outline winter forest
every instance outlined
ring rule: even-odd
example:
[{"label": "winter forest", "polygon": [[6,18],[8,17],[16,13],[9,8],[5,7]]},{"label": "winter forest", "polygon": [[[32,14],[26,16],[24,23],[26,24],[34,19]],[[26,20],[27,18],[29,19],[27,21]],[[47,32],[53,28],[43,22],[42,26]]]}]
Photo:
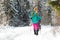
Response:
[{"label": "winter forest", "polygon": [[[21,39],[22,40],[23,39],[22,37],[25,37],[23,36],[21,37],[19,36],[18,38],[16,37],[16,39],[13,39],[15,37],[15,35],[13,35],[14,33],[13,33],[13,29],[16,35],[20,34],[20,32],[22,33],[22,32],[24,32],[24,31],[16,32],[16,30],[18,31],[18,30],[22,30],[23,29],[24,30],[26,29],[25,33],[27,33],[27,35],[30,34],[29,36],[31,36],[30,32],[32,32],[34,30],[29,27],[32,26],[32,22],[31,22],[31,19],[29,18],[30,12],[32,12],[33,8],[34,8],[34,6],[37,6],[38,7],[38,12],[39,14],[42,17],[42,20],[41,20],[41,26],[43,28],[42,30],[44,30],[44,31],[41,31],[42,33],[40,34],[41,35],[41,37],[43,36],[43,32],[45,31],[45,29],[47,29],[47,30],[51,28],[51,30],[50,31],[52,31],[53,35],[57,34],[57,33],[60,33],[60,0],[0,0],[0,34],[2,34],[3,35],[2,33],[6,32],[7,33],[8,32],[8,34],[10,33],[8,31],[6,31],[8,29],[12,34],[8,35],[10,37],[7,39],[7,36],[6,36],[6,38],[5,37],[3,38],[0,36],[0,40],[17,40],[17,39],[20,40],[19,37],[22,38],[22,39]],[[38,36],[36,40],[39,40],[39,38],[40,36]],[[56,40],[59,38],[58,36]],[[47,34],[47,37],[48,37],[48,34]],[[10,35],[13,35],[13,36],[10,36]],[[33,40],[33,38],[30,39]],[[51,38],[50,40],[53,39]],[[28,32],[26,32],[28,30]],[[34,37],[33,35],[32,37]],[[6,28],[8,28],[6,29]],[[16,28],[14,29],[14,28]],[[44,28],[46,28],[44,29]],[[49,28],[47,29],[47,28]],[[50,36],[52,36],[50,35]],[[42,38],[41,39],[42,40]],[[49,40],[47,39],[47,40]],[[27,26],[27,27],[26,27]],[[12,27],[13,27],[13,28]],[[20,28],[20,29],[19,29]],[[21,29],[22,28],[22,29]],[[28,29],[27,29],[28,28]],[[5,29],[6,29],[6,30]],[[5,31],[4,31],[5,30]],[[11,31],[10,31],[11,30]],[[32,33],[33,34],[33,33]],[[7,35],[7,34],[6,34]],[[59,34],[60,35],[60,34]],[[5,35],[4,35],[5,36]],[[25,35],[26,36],[26,35]],[[26,39],[25,39],[26,40]],[[34,39],[35,40],[35,39]],[[44,40],[44,39],[43,39]],[[46,40],[46,39],[45,39]],[[54,39],[55,40],[55,39]]]},{"label": "winter forest", "polygon": [[[60,22],[60,17],[59,16],[60,16],[60,14],[59,14],[60,12],[57,11],[59,10],[60,7],[60,4],[58,4],[56,3],[56,5],[55,4],[54,2],[56,2],[56,1],[51,1],[51,0],[49,1],[49,0],[38,0],[36,1],[36,0],[2,0],[0,1],[0,25],[10,25],[10,26],[26,26],[29,25],[31,22],[29,18],[29,14],[33,10],[34,5],[37,5],[39,10],[39,15],[42,16],[42,23],[41,23],[42,25],[51,25],[51,26],[54,26],[55,25],[55,26],[59,26],[60,24],[59,22]],[[58,7],[59,7],[58,10],[56,11],[57,8],[57,5],[58,5]],[[53,7],[54,4],[56,6],[55,8]],[[60,1],[58,0],[59,3]],[[52,4],[50,5],[50,4]],[[24,20],[26,20],[24,21]],[[52,5],[52,6],[51,5]]]}]

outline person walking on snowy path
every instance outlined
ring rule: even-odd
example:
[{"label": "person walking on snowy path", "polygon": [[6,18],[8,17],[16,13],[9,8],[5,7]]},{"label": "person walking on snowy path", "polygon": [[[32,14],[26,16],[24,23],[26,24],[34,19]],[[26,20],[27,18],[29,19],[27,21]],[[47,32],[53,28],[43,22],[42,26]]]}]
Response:
[{"label": "person walking on snowy path", "polygon": [[30,17],[32,21],[34,30],[34,34],[37,35],[38,35],[39,27],[41,28],[40,23],[39,23],[41,20],[42,19],[41,16],[38,15],[38,8],[39,7],[35,6],[33,11],[30,13]]}]

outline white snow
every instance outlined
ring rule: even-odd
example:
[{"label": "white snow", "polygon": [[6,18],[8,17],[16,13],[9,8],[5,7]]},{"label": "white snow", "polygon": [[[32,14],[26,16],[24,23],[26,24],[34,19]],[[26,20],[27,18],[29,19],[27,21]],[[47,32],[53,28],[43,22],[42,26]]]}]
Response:
[{"label": "white snow", "polygon": [[60,40],[60,34],[58,33],[55,37],[51,31],[51,29],[54,27],[48,26],[50,25],[46,26],[42,25],[41,27],[42,27],[41,31],[39,31],[39,35],[38,36],[34,35],[33,28],[32,26],[27,27],[29,26],[23,27],[16,27],[4,26],[6,27],[2,26],[0,28],[0,40]]}]

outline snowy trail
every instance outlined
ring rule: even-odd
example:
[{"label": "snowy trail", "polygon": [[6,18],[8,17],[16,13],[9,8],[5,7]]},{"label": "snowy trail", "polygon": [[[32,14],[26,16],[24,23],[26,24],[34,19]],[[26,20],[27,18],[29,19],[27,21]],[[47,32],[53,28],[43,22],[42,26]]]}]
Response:
[{"label": "snowy trail", "polygon": [[42,30],[40,32],[39,30],[39,35],[37,36],[33,34],[33,27],[32,26],[30,27],[14,27],[16,28],[12,27],[0,28],[0,40],[60,40],[59,36],[60,38],[60,34],[59,34],[55,37],[51,32],[50,30],[53,28],[50,26],[42,26]]}]

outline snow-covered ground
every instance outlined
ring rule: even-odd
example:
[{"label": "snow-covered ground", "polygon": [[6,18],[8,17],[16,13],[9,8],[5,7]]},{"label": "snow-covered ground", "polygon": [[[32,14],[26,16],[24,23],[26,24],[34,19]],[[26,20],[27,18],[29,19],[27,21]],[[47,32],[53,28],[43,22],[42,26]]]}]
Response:
[{"label": "snow-covered ground", "polygon": [[6,27],[1,26],[0,29],[0,40],[60,40],[60,34],[58,33],[55,37],[51,31],[51,29],[54,27],[52,27],[48,25],[49,26],[43,26],[42,24],[42,28],[40,32],[39,30],[39,35],[38,36],[34,35],[33,31],[33,27],[31,26],[27,27],[29,26],[23,27],[16,27],[4,26]]}]

